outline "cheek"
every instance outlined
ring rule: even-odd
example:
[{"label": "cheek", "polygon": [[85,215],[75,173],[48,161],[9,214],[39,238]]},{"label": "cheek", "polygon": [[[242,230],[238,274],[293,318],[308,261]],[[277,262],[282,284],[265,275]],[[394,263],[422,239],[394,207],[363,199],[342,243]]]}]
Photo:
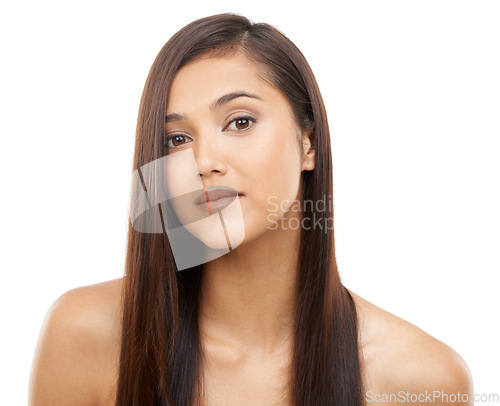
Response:
[{"label": "cheek", "polygon": [[300,164],[300,154],[293,130],[290,130],[283,134],[274,134],[267,139],[271,140],[257,150],[253,151],[246,156],[245,162],[241,161],[239,165],[249,170],[245,170],[245,183],[249,188],[248,193],[253,202],[255,209],[278,217],[288,210],[296,197],[299,189],[301,169]]}]

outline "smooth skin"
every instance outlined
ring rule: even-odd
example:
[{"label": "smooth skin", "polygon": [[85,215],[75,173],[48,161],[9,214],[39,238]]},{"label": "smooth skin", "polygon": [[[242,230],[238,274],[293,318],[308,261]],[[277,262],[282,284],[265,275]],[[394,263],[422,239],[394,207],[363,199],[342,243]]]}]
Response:
[{"label": "smooth skin", "polygon": [[[193,149],[204,186],[228,185],[244,195],[241,204],[245,226],[245,240],[237,249],[204,265],[203,286],[200,315],[201,338],[205,353],[203,380],[210,406],[287,405],[287,369],[291,354],[295,272],[300,229],[274,227],[268,215],[270,210],[269,195],[282,204],[277,214],[289,225],[292,218],[301,216],[287,204],[300,196],[300,173],[305,170],[314,170],[315,158],[310,141],[311,133],[301,130],[294,121],[288,102],[281,92],[262,81],[262,71],[240,54],[214,58],[203,58],[187,64],[175,76],[165,114],[178,114],[185,118],[166,123],[166,136],[172,136],[168,153],[172,154],[187,148]],[[121,333],[120,300],[122,277],[114,280],[73,289],[60,296],[49,310],[43,324],[33,360],[29,391],[29,405],[34,406],[57,405],[113,406],[116,392]],[[415,326],[372,304],[352,292],[359,316],[360,342],[363,382],[373,401],[366,405],[416,405],[414,402],[383,402],[382,395],[403,391],[417,395],[435,391],[466,394],[472,400],[473,388],[470,372],[464,360],[450,347]],[[222,95],[242,91],[260,98],[238,97],[212,110],[208,107]],[[253,116],[254,120],[234,120],[242,116]],[[445,405],[438,400],[432,403],[417,402],[430,405]],[[470,401],[453,403],[457,405],[472,405]]]}]

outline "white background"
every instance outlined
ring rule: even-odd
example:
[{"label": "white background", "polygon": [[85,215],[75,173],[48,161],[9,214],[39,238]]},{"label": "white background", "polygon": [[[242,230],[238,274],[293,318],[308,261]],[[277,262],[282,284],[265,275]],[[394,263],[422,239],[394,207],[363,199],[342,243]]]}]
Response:
[{"label": "white background", "polygon": [[463,356],[472,371],[476,393],[500,393],[499,317],[500,227],[499,163],[500,141],[500,2],[479,0],[359,1],[330,1],[331,7],[316,1],[282,4],[267,1],[233,2],[88,1],[84,2],[26,1],[3,3],[0,12],[1,64],[0,68],[2,209],[1,289],[0,402],[6,405],[26,404],[29,372],[40,325],[51,303],[66,290],[123,276],[135,126],[142,87],[156,54],[172,34],[194,19],[225,11],[241,13],[256,22],[269,22],[287,35],[303,52],[315,73],[327,107],[333,143],[336,251],[341,275],[347,287],[373,303],[413,323],[454,348]]}]

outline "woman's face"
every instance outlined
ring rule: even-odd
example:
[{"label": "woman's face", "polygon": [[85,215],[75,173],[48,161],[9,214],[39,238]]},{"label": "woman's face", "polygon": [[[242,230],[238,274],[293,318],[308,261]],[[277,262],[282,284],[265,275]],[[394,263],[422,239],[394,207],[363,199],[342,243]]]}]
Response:
[{"label": "woman's face", "polygon": [[[309,133],[301,130],[294,120],[290,105],[282,93],[259,78],[260,69],[241,54],[221,57],[207,57],[188,63],[176,73],[171,86],[167,103],[165,141],[169,159],[194,157],[202,187],[224,186],[236,190],[239,196],[224,212],[224,227],[243,227],[243,244],[276,227],[276,219],[281,218],[298,197],[301,171],[314,169],[314,152],[309,150]],[[193,234],[210,247],[221,248],[226,242],[219,239],[213,232],[213,227],[188,227]],[[167,179],[176,196],[175,188],[182,189],[182,174],[179,165],[174,164],[168,170]],[[243,221],[238,223],[236,211],[229,210],[237,200],[240,204]],[[179,217],[182,222],[182,208],[176,207]],[[215,224],[220,221],[218,214],[212,216]]]}]

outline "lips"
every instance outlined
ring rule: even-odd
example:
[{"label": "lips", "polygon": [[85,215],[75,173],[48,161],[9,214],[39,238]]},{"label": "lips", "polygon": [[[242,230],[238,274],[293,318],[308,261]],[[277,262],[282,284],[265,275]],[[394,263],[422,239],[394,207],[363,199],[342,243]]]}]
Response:
[{"label": "lips", "polygon": [[234,189],[229,187],[219,186],[217,187],[213,186],[209,186],[207,192],[203,192],[196,198],[194,202],[197,206],[199,208],[205,211],[216,212],[221,210],[229,205],[235,198],[239,196],[244,196],[240,193],[239,193]]},{"label": "lips", "polygon": [[226,197],[231,197],[233,198],[237,196],[238,192],[232,188],[218,187],[209,187],[207,187],[211,189],[206,192],[202,192],[195,200],[195,204],[202,204],[208,201],[214,201]]}]

